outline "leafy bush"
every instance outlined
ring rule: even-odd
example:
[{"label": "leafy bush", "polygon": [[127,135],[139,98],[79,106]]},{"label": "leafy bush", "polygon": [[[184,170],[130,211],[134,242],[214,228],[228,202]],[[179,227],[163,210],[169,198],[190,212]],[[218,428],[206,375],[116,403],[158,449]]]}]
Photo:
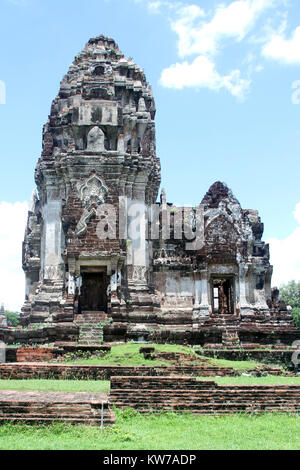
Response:
[{"label": "leafy bush", "polygon": [[293,280],[284,285],[280,286],[280,298],[285,301],[286,304],[292,306],[292,313],[294,320],[295,326],[300,329],[300,283]]},{"label": "leafy bush", "polygon": [[10,326],[15,327],[19,325],[19,314],[15,312],[5,312],[6,317],[8,326]]},{"label": "leafy bush", "polygon": [[106,354],[106,352],[101,350],[89,351],[77,350],[77,351],[64,354],[61,360],[64,362],[69,362],[76,361],[82,359],[90,359],[103,358]]},{"label": "leafy bush", "polygon": [[296,327],[300,329],[300,308],[298,307],[299,308],[294,308],[292,309],[292,313],[294,321]]},{"label": "leafy bush", "polygon": [[288,283],[281,286],[280,289],[280,298],[285,301],[286,304],[291,306],[294,309],[300,308],[300,281],[298,282],[294,281],[289,281]]}]

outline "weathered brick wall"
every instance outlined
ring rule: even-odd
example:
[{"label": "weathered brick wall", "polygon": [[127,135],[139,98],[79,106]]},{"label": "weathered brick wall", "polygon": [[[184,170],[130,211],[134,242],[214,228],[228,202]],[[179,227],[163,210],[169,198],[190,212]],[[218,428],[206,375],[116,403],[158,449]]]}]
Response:
[{"label": "weathered brick wall", "polygon": [[16,354],[16,361],[19,362],[32,362],[47,361],[52,360],[55,355],[55,350],[50,348],[42,348],[26,347],[22,347],[17,349]]},{"label": "weathered brick wall", "polygon": [[147,412],[151,410],[178,411],[188,411],[199,414],[228,414],[240,412],[254,413],[271,412],[300,412],[300,385],[260,386],[256,385],[250,386],[221,386],[212,381],[197,381],[196,379],[181,377],[112,377],[110,399],[111,403],[118,407],[124,408],[129,407],[134,408],[141,412]]},{"label": "weathered brick wall", "polygon": [[36,378],[75,379],[89,379],[108,380],[113,376],[163,376],[180,375],[203,376],[233,376],[238,374],[233,368],[182,366],[158,367],[139,367],[84,365],[51,364],[47,363],[13,363],[11,364],[0,364],[0,379],[32,379]]},{"label": "weathered brick wall", "polygon": [[[103,252],[120,253],[120,243],[118,238],[111,240],[100,239],[97,234],[97,227],[100,221],[100,218],[96,217],[89,222],[87,230],[83,237],[78,237],[74,231],[71,238],[69,240],[67,247],[69,255],[78,255],[83,250],[91,253],[103,251]],[[70,193],[63,209],[63,217],[66,227],[75,229],[76,226],[80,219],[83,209],[82,204],[78,197],[76,190],[74,188]],[[118,217],[119,201],[117,188],[114,180],[110,182],[108,176],[104,181],[103,174],[102,176],[103,181],[109,189],[109,193],[107,197],[106,204],[114,205],[116,212],[116,229],[118,232]]]},{"label": "weathered brick wall", "polygon": [[199,357],[193,355],[189,355],[185,353],[168,352],[164,351],[159,351],[152,354],[151,353],[149,357],[150,357],[154,359],[161,359],[171,361],[180,362],[184,361],[187,362],[200,361]]},{"label": "weathered brick wall", "polygon": [[241,349],[216,349],[212,348],[210,349],[204,349],[199,351],[199,354],[203,356],[215,358],[242,361],[251,359],[272,363],[276,363],[287,364],[291,363],[292,358],[293,350],[289,349],[282,350],[278,349],[249,349],[245,350]]},{"label": "weathered brick wall", "polygon": [[[159,329],[152,328],[148,340],[154,343],[168,343],[198,345],[205,347],[206,345],[215,343],[217,347],[222,348],[223,335],[226,331],[231,319],[226,317],[226,324],[224,324],[224,320],[213,315],[197,328],[192,328],[192,314],[177,314],[169,315],[157,315],[156,320],[149,318],[149,323],[156,323],[164,328]],[[236,331],[241,342],[246,343],[256,343],[268,346],[274,345],[278,341],[289,347],[296,340],[300,340],[300,331],[285,319],[278,320],[274,317],[270,317],[267,322],[265,317],[257,315],[252,317],[248,323],[242,323],[238,317],[234,316],[232,325],[236,326]],[[105,341],[113,341],[118,335],[118,329],[122,322],[117,325],[113,323],[105,331]],[[130,320],[125,316],[117,318],[119,322],[128,321]],[[178,328],[173,327],[178,324]],[[144,323],[148,323],[146,319]]]},{"label": "weathered brick wall", "polygon": [[130,377],[128,376],[118,377],[111,377],[111,394],[116,390],[123,388],[127,390],[137,390],[135,389],[144,390],[199,390],[205,388],[215,389],[216,384],[213,380],[205,381],[198,381],[191,377],[176,377],[172,376],[168,377],[151,377],[153,376],[145,377],[134,376]]},{"label": "weathered brick wall", "polygon": [[[29,379],[38,378],[73,379],[84,380],[88,379],[101,380],[108,380],[113,376],[179,376],[204,377],[227,376],[238,376],[241,372],[229,367],[199,366],[170,366],[166,367],[162,366],[140,366],[136,367],[130,366],[83,365],[76,365],[41,363],[20,362],[22,363],[14,363],[0,364],[0,379]],[[265,368],[263,372],[274,375],[281,375],[281,369],[275,369]]]},{"label": "weathered brick wall", "polygon": [[58,357],[71,352],[75,353],[79,351],[82,352],[86,352],[95,353],[100,351],[104,354],[111,350],[111,346],[105,346],[99,345],[95,346],[85,345],[80,345],[69,343],[60,343],[56,347],[52,348],[48,347],[36,347],[24,346],[17,348],[10,347],[6,349],[6,362],[10,363],[15,362],[41,362],[50,361]]},{"label": "weathered brick wall", "polygon": [[[78,326],[71,323],[58,323],[54,325],[33,329],[9,329],[3,330],[2,339],[7,345],[16,344],[22,344],[26,345],[37,344],[50,344],[56,342],[78,342],[79,330]],[[0,341],[1,339],[1,330],[0,332]]]}]

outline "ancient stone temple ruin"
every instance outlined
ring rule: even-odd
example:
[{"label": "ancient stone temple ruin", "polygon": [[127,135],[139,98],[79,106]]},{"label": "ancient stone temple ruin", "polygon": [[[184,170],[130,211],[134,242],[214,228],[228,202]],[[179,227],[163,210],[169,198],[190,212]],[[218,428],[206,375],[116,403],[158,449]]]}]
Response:
[{"label": "ancient stone temple ruin", "polygon": [[278,340],[289,345],[295,334],[291,316],[271,288],[272,267],[269,262],[269,246],[262,241],[263,227],[257,211],[243,209],[229,188],[223,183],[217,182],[211,186],[197,207],[176,207],[167,201],[164,190],[159,197],[160,177],[160,162],[156,154],[155,123],[155,104],[151,88],[141,68],[122,54],[114,40],[101,36],[90,40],[81,53],[77,55],[62,82],[57,96],[52,103],[51,112],[43,131],[43,151],[36,168],[35,178],[38,191],[32,198],[23,248],[23,266],[26,277],[26,300],[22,310],[22,325],[28,327],[26,338],[34,338],[37,330],[42,331],[37,342],[74,341],[84,344],[120,340],[169,341],[202,345],[210,343],[271,343]]}]

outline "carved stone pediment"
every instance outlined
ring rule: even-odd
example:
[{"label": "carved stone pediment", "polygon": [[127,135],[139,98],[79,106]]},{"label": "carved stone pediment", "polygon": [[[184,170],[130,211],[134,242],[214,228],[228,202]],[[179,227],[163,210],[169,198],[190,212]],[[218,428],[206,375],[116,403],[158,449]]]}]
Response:
[{"label": "carved stone pediment", "polygon": [[88,210],[94,205],[98,206],[99,205],[104,203],[108,193],[108,190],[101,180],[97,175],[93,175],[80,187],[79,192],[79,196],[82,202],[84,207]]},{"label": "carved stone pediment", "polygon": [[78,236],[82,236],[86,233],[87,229],[87,225],[92,217],[96,215],[96,207],[104,203],[108,194],[108,190],[101,180],[97,175],[92,175],[79,189],[79,196],[84,208],[81,218],[78,223],[76,228],[76,232]]}]

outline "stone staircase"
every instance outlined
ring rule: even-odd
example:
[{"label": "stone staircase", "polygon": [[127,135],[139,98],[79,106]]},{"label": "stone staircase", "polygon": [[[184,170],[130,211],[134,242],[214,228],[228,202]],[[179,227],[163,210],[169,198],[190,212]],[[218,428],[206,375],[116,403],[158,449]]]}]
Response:
[{"label": "stone staircase", "polygon": [[87,346],[101,345],[103,342],[103,327],[110,322],[108,315],[104,312],[98,312],[94,311],[92,312],[82,312],[84,313],[74,315],[74,322],[79,328],[79,338],[78,345],[89,345]]},{"label": "stone staircase", "polygon": [[236,328],[234,327],[227,326],[225,330],[225,331],[222,332],[222,343],[224,347],[228,347],[230,348],[234,347],[238,347],[240,343],[239,342],[239,337]]},{"label": "stone staircase", "polygon": [[62,281],[56,280],[44,280],[43,284],[38,286],[34,301],[31,305],[31,310],[28,303],[23,309],[24,312],[31,324],[32,323],[43,323],[48,320],[50,315],[53,317],[60,313],[61,309],[60,304],[63,294],[64,285]]}]

